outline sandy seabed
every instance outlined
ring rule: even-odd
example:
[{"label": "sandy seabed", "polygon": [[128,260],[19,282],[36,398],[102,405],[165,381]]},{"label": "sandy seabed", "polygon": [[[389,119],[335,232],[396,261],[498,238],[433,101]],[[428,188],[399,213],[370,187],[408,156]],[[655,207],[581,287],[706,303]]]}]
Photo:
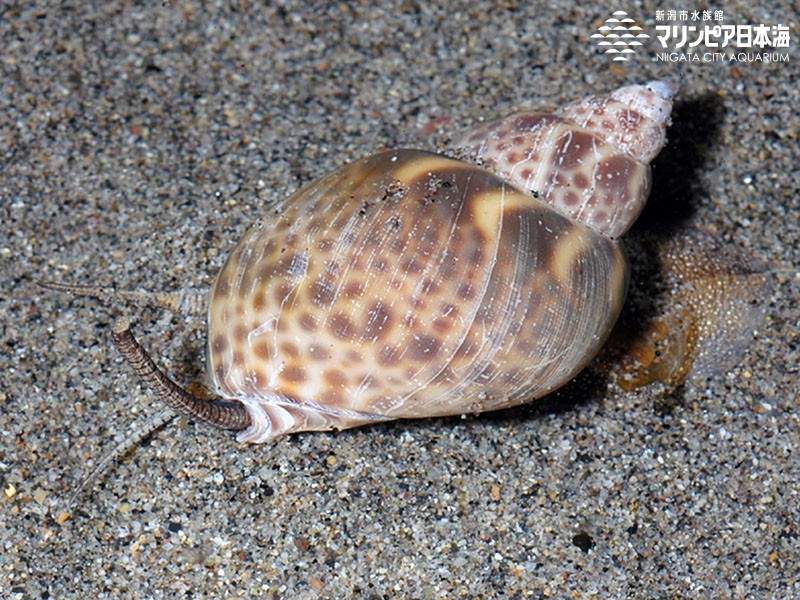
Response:
[{"label": "sandy seabed", "polygon": [[[0,277],[0,432],[0,596],[11,598],[748,598],[800,598],[798,329],[800,281],[798,23],[794,2],[734,3],[721,6],[725,23],[783,25],[789,27],[788,61],[657,61],[658,42],[652,38],[626,64],[612,63],[589,38],[611,14],[599,4],[474,1],[466,3],[130,2],[3,4],[0,8]],[[627,394],[604,382],[526,407],[485,416],[394,423],[344,432],[294,435],[269,446],[241,446],[231,435],[176,418],[129,453],[66,512],[65,499],[107,451],[159,411],[108,340],[113,317],[130,313],[146,345],[180,382],[203,376],[204,319],[51,293],[33,285],[37,278],[155,290],[208,286],[236,241],[267,206],[342,163],[390,147],[445,148],[450,137],[473,122],[524,106],[553,107],[564,100],[664,76],[681,84],[668,147],[655,165],[653,196],[640,228],[704,227],[767,267],[774,282],[763,327],[732,372],[688,386],[675,402],[664,403],[659,386]],[[626,9],[646,30],[654,28],[659,3],[643,2]]]}]

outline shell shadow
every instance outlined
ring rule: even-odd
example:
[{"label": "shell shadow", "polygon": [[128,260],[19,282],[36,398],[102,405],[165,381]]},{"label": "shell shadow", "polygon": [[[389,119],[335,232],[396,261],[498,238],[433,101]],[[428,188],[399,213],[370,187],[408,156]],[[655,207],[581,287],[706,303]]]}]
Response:
[{"label": "shell shadow", "polygon": [[[602,396],[607,386],[608,377],[588,367],[572,380],[557,390],[548,395],[531,402],[510,408],[477,414],[471,414],[464,417],[459,415],[453,416],[418,419],[389,421],[371,426],[386,432],[394,431],[399,434],[402,430],[413,430],[439,427],[445,429],[460,425],[480,422],[501,425],[534,421],[545,415],[556,415],[570,412],[578,406],[594,401]],[[348,433],[344,431],[337,434]]]},{"label": "shell shadow", "polygon": [[706,168],[709,157],[716,147],[719,129],[725,114],[725,108],[720,97],[712,92],[696,98],[676,103],[673,112],[672,124],[668,131],[668,143],[652,164],[653,179],[650,196],[641,215],[625,239],[629,246],[638,236],[650,232],[674,229],[687,222],[693,214],[697,198],[705,193],[697,174]]},{"label": "shell shadow", "polygon": [[548,395],[526,404],[503,410],[486,413],[473,417],[483,421],[500,423],[515,421],[525,422],[535,420],[544,415],[557,415],[570,412],[580,405],[587,404],[603,396],[608,384],[608,375],[597,371],[592,368],[586,368],[566,384]]}]

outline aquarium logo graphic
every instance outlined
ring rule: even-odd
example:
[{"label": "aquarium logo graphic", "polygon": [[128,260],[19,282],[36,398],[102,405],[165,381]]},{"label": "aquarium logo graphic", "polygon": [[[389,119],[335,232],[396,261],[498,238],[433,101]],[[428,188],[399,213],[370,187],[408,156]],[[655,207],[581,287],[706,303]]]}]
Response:
[{"label": "aquarium logo graphic", "polygon": [[635,55],[635,48],[643,45],[641,40],[648,39],[649,35],[643,32],[642,28],[636,24],[635,20],[629,17],[625,11],[615,11],[598,29],[597,33],[590,35],[591,39],[596,39],[598,47],[607,55],[612,56],[614,61],[627,61]]}]

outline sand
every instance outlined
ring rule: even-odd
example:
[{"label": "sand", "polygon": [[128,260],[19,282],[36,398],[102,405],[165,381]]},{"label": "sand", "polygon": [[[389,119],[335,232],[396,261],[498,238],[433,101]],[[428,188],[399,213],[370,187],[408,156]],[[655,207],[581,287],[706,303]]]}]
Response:
[{"label": "sand", "polygon": [[[0,373],[0,596],[10,598],[779,598],[800,597],[798,333],[800,266],[797,9],[789,0],[722,6],[725,24],[786,25],[790,30],[789,61],[656,62],[658,40],[650,39],[632,61],[620,65],[601,53],[590,37],[611,13],[597,3],[475,2],[376,3],[226,2],[24,4],[0,7],[0,266]],[[267,446],[241,446],[233,436],[177,417],[138,445],[67,507],[66,500],[98,460],[160,412],[108,339],[114,317],[125,314],[165,369],[184,383],[204,375],[205,319],[47,291],[34,286],[37,279],[166,291],[187,287],[208,288],[232,246],[269,205],[344,162],[390,147],[441,148],[468,124],[523,106],[551,107],[567,99],[664,76],[681,83],[669,145],[655,166],[653,194],[641,230],[702,226],[765,266],[773,284],[765,303],[767,315],[744,356],[729,372],[692,384],[667,402],[659,385],[627,394],[602,377],[592,386],[571,386],[557,398],[498,414],[394,423],[344,432],[294,435]],[[624,8],[652,34],[659,2]],[[648,256],[633,259],[646,271]]]}]

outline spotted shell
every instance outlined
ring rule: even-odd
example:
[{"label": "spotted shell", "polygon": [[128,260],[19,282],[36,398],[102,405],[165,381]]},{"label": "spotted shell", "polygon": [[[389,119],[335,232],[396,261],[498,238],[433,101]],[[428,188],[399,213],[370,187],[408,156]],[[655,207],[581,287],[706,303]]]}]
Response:
[{"label": "spotted shell", "polygon": [[293,431],[342,429],[385,420],[483,412],[516,405],[543,396],[567,382],[593,358],[607,337],[620,312],[627,288],[627,265],[618,238],[638,215],[649,191],[649,162],[664,144],[674,88],[665,82],[654,82],[571,103],[552,113],[523,113],[477,126],[456,145],[455,158],[407,148],[374,155],[343,167],[293,194],[254,225],[234,249],[215,281],[210,301],[208,360],[213,383],[221,398],[242,403],[250,414],[250,425],[238,435],[242,441],[263,442]]}]

